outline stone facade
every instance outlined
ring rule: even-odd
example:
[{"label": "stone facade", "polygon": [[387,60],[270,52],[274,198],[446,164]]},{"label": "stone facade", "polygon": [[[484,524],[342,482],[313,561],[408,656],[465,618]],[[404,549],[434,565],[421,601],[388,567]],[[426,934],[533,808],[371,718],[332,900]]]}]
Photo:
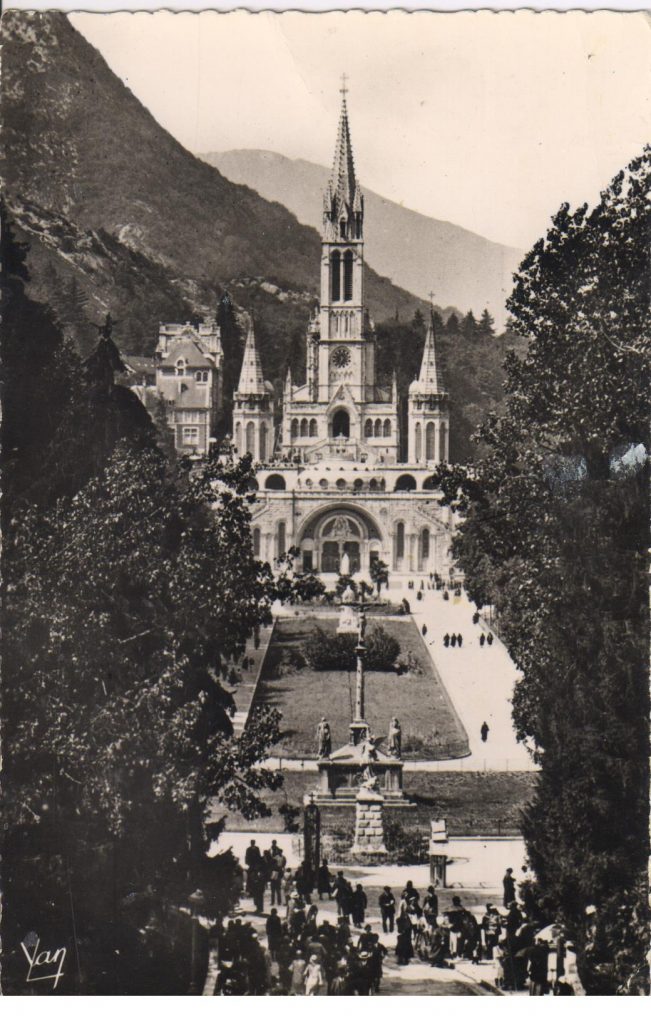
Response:
[{"label": "stone facade", "polygon": [[283,394],[282,420],[271,458],[263,456],[270,448],[273,409],[269,386],[264,382],[252,330],[247,341],[240,383],[235,398],[233,441],[238,452],[249,451],[257,461],[258,499],[253,511],[253,539],[256,556],[271,562],[292,547],[300,549],[300,566],[306,570],[337,574],[344,552],[349,555],[352,571],[367,574],[374,559],[387,563],[393,575],[418,576],[436,572],[445,578],[451,569],[450,548],[454,525],[451,513],[439,505],[432,474],[438,464],[447,460],[449,447],[449,404],[437,360],[434,324],[431,316],[419,376],[410,387],[408,399],[408,464],[400,464],[399,396],[395,379],[389,387],[379,387],[375,372],[375,333],[364,304],[363,257],[364,200],[355,173],[345,96],[339,124],[332,177],[324,195],[320,305],[307,329],[306,383],[295,386],[288,371]]}]

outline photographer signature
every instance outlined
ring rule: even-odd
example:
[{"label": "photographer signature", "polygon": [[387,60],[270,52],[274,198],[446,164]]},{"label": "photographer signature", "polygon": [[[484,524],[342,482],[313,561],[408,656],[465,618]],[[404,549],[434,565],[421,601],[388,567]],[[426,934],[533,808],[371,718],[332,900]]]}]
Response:
[{"label": "photographer signature", "polygon": [[26,981],[30,983],[48,980],[54,980],[53,989],[56,989],[58,983],[63,974],[63,967],[67,951],[65,946],[52,950],[39,950],[40,938],[31,932],[20,945],[29,965]]}]

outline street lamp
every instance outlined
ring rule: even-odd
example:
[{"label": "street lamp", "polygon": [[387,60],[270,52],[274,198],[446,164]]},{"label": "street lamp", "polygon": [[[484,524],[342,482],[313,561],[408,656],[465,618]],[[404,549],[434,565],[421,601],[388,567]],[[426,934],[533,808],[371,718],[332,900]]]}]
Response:
[{"label": "street lamp", "polygon": [[199,931],[200,927],[198,915],[205,905],[205,897],[203,891],[198,888],[187,898],[190,905],[192,923],[191,942],[191,980],[188,995],[199,995],[201,990],[199,980],[198,959],[199,961]]}]

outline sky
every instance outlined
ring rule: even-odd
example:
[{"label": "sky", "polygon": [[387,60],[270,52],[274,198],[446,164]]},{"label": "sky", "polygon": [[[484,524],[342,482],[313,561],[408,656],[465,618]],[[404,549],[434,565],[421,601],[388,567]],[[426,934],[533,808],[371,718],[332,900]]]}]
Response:
[{"label": "sky", "polygon": [[543,233],[562,201],[594,203],[613,176],[651,141],[651,21],[648,14],[492,12],[446,14],[337,12],[328,14],[216,12],[75,14],[70,19],[161,124],[187,148],[196,153],[240,148],[267,149],[320,163],[331,164],[338,115],[342,72],[347,74],[348,104],[356,166],[365,187],[422,213],[463,226],[493,240],[527,250]]}]

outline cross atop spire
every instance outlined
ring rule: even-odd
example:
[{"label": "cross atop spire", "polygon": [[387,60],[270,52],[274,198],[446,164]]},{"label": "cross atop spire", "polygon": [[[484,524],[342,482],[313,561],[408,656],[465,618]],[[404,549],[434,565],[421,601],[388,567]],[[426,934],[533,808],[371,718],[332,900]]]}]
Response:
[{"label": "cross atop spire", "polygon": [[238,388],[238,393],[242,395],[266,395],[266,389],[259,356],[256,346],[252,316],[250,318]]},{"label": "cross atop spire", "polygon": [[341,77],[342,84],[340,90],[339,90],[343,97],[345,103],[345,97],[348,91],[346,84],[348,77],[346,73],[344,72]]}]

